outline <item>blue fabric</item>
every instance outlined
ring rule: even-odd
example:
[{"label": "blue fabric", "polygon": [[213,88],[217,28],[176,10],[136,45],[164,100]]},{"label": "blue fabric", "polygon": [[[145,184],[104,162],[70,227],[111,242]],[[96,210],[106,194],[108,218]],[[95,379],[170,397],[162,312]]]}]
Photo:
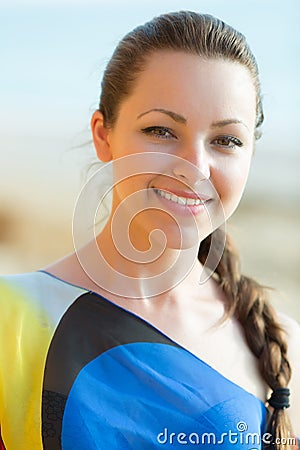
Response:
[{"label": "blue fabric", "polygon": [[261,449],[260,437],[264,433],[266,410],[261,401],[223,376],[217,371],[183,348],[161,343],[137,342],[117,346],[104,352],[81,369],[70,391],[65,408],[62,427],[62,446],[63,450],[134,449],[151,449],[193,447],[201,446],[210,449]]}]

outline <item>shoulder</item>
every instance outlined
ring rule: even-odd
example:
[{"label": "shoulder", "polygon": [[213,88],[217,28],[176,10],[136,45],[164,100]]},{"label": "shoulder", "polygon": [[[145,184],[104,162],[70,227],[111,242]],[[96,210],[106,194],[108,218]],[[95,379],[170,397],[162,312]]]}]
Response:
[{"label": "shoulder", "polygon": [[[292,370],[294,371],[298,369],[300,370],[300,326],[299,322],[292,318],[282,313],[278,313],[279,322],[281,326],[285,333],[288,346],[288,355],[290,359],[292,366]],[[300,380],[300,371],[299,373],[299,382]]]},{"label": "shoulder", "polygon": [[299,322],[283,313],[277,313],[279,321],[280,324],[286,334],[287,339],[289,346],[289,351],[292,352],[297,352],[299,356],[300,354],[299,340],[300,336],[300,326]]},{"label": "shoulder", "polygon": [[300,434],[300,344],[300,325],[297,321],[292,318],[281,313],[277,316],[282,327],[285,332],[288,345],[288,356],[289,360],[292,370],[292,375],[290,383],[291,397],[291,406],[289,409],[289,414],[291,418],[294,430],[294,431],[299,438]]},{"label": "shoulder", "polygon": [[41,312],[43,311],[42,315],[48,316],[50,321],[57,322],[66,309],[83,293],[87,291],[79,287],[74,286],[46,273],[42,271],[0,276],[0,309],[1,323],[4,318],[2,314],[5,310],[5,315],[7,319],[12,316],[16,322],[18,316],[23,316],[28,313],[37,315],[41,318]]},{"label": "shoulder", "polygon": [[13,275],[4,275],[0,276],[0,300],[1,322],[2,327],[6,324],[4,323],[8,321],[14,317],[17,321],[17,312],[25,302],[24,303],[25,298],[29,296],[27,292],[29,289],[30,281],[31,277],[26,274],[15,274]]}]

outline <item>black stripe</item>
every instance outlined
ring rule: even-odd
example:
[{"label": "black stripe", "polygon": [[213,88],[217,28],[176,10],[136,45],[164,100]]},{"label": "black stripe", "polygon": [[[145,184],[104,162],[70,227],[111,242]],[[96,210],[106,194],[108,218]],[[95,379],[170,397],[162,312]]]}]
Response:
[{"label": "black stripe", "polygon": [[62,420],[66,401],[70,391],[81,369],[100,355],[113,347],[130,343],[143,342],[161,343],[176,346],[175,343],[142,319],[110,302],[94,293],[85,293],[78,298],[68,309],[62,318],[54,334],[47,357],[44,376],[42,410],[42,433],[44,450],[57,450],[61,448],[61,440]]}]

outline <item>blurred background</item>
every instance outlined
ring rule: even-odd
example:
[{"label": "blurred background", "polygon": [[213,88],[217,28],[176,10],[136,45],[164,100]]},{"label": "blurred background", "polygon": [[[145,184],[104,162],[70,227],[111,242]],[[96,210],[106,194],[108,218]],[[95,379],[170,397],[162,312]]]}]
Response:
[{"label": "blurred background", "polygon": [[228,224],[228,230],[241,250],[243,271],[264,284],[273,287],[272,298],[277,308],[300,320],[300,275],[300,229],[299,124],[300,91],[299,87],[300,43],[299,31],[300,5],[299,0],[174,0],[128,1],[118,0],[102,1],[76,0],[2,1],[0,5],[0,214],[0,273],[15,273],[36,270],[72,251],[72,215],[77,196],[84,181],[84,171],[94,159],[90,138],[89,123],[92,112],[97,108],[102,72],[117,42],[128,30],[160,13],[174,10],[187,9],[214,14],[228,22],[246,35],[259,64],[266,117],[262,139],[258,142],[248,185],[240,207]]}]

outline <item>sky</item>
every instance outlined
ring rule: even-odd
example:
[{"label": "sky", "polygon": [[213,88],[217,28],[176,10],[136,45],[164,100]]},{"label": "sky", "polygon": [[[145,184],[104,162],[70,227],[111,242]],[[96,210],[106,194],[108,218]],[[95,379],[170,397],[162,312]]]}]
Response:
[{"label": "sky", "polygon": [[274,189],[274,181],[279,180],[285,189],[300,190],[297,169],[299,162],[298,146],[300,91],[299,87],[300,51],[299,22],[300,18],[300,2],[296,0],[197,0],[106,1],[72,0],[0,1],[0,180],[0,192],[6,190],[20,197],[51,195],[55,197],[63,184],[66,196],[75,195],[82,166],[87,165],[90,152],[84,144],[90,140],[89,120],[98,103],[101,74],[118,40],[132,28],[163,12],[186,9],[210,13],[223,19],[245,34],[259,64],[266,119],[263,140],[259,143],[255,163],[257,167],[250,181],[250,189],[255,190],[258,181]]}]

